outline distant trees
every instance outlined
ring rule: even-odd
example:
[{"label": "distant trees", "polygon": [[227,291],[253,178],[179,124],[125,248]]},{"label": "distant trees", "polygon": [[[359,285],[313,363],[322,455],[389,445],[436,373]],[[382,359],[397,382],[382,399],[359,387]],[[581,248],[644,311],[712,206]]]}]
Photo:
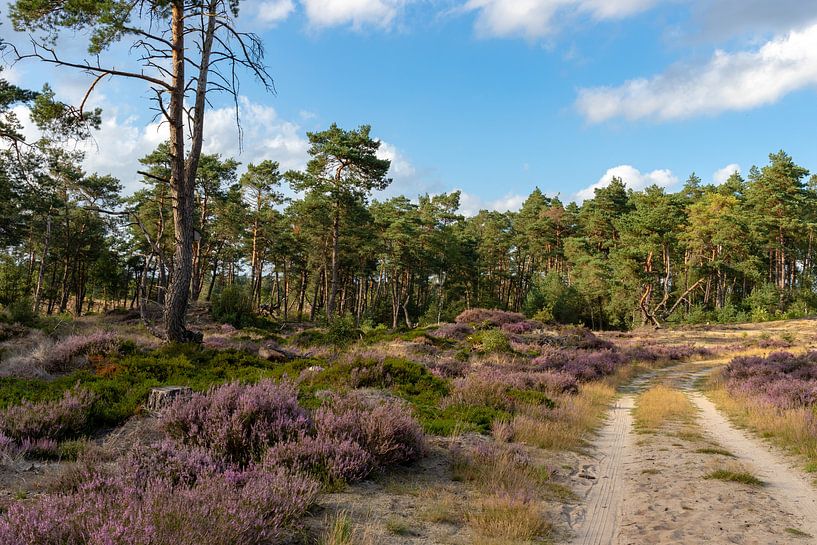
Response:
[{"label": "distant trees", "polygon": [[[466,307],[494,307],[526,313],[545,321],[586,324],[596,328],[620,328],[671,321],[748,320],[816,312],[814,227],[817,223],[817,189],[809,173],[784,152],[771,154],[767,165],[752,169],[746,179],[735,173],[721,186],[706,185],[693,173],[677,194],[655,186],[633,192],[618,178],[580,204],[565,204],[535,188],[517,212],[482,211],[470,218],[459,214],[460,193],[370,200],[374,191],[387,187],[389,161],[377,157],[378,145],[367,125],[350,131],[334,125],[326,131],[311,133],[311,158],[305,172],[283,172],[273,158],[249,165],[239,178],[236,160],[201,153],[193,185],[191,275],[187,296],[195,300],[239,301],[257,309],[265,304],[282,320],[322,319],[400,327],[451,319]],[[88,175],[78,166],[81,156],[44,141],[3,153],[3,193],[10,196],[0,209],[9,219],[1,240],[9,252],[0,262],[0,304],[28,297],[41,312],[79,314],[112,306],[140,307],[155,301],[164,309],[177,267],[177,237],[171,185],[172,147],[164,143],[141,160],[142,188],[124,201],[126,216],[110,213],[121,201],[119,181],[107,176]],[[285,182],[296,192],[284,199]]]}]

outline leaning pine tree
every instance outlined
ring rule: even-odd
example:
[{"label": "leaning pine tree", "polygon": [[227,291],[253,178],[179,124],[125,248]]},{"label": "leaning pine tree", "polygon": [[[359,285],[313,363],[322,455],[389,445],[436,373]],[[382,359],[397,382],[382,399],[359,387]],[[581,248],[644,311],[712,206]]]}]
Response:
[{"label": "leaning pine tree", "polygon": [[[147,84],[153,92],[154,110],[169,130],[169,185],[173,204],[174,246],[173,266],[164,301],[162,325],[153,332],[169,341],[183,342],[198,341],[201,337],[186,328],[186,314],[189,301],[193,259],[195,182],[203,142],[205,113],[209,93],[223,92],[231,97],[238,113],[238,88],[237,69],[245,69],[255,76],[268,90],[272,90],[272,79],[263,63],[263,46],[255,34],[240,32],[235,26],[240,0],[17,0],[11,3],[10,17],[16,30],[42,34],[31,37],[31,50],[27,52],[15,51],[18,59],[33,59],[55,66],[72,68],[91,74],[94,78],[79,109],[81,113],[90,94],[101,80],[112,77],[133,79]],[[88,52],[92,59],[68,59],[63,57],[57,44],[61,31],[85,31],[89,33]],[[129,39],[132,51],[140,51],[130,67],[103,65],[100,57],[113,43]]]}]

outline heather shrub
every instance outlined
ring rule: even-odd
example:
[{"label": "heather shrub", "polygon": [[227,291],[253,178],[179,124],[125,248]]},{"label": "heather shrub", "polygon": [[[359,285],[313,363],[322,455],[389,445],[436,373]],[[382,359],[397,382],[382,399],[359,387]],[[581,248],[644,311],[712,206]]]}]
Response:
[{"label": "heather shrub", "polygon": [[59,444],[51,438],[35,438],[37,439],[24,438],[20,440],[15,440],[0,432],[0,460],[12,460],[20,458],[26,458],[49,459],[59,457]]},{"label": "heather shrub", "polygon": [[42,361],[42,366],[49,372],[63,372],[69,370],[77,363],[77,359],[85,356],[102,355],[116,351],[122,342],[114,333],[100,331],[85,335],[71,335],[53,345],[46,356]]},{"label": "heather shrub", "polygon": [[112,333],[99,331],[83,335],[72,335],[59,340],[40,334],[31,335],[21,343],[12,356],[5,359],[0,370],[0,376],[12,376],[24,378],[46,378],[53,373],[64,373],[86,366],[89,356],[105,355],[117,352],[127,344]]},{"label": "heather shrub", "polygon": [[59,440],[80,434],[85,430],[91,408],[94,402],[94,395],[78,386],[65,392],[62,399],[37,403],[26,401],[18,405],[10,406],[0,412],[0,432],[18,442],[27,441],[35,441],[41,439]]},{"label": "heather shrub", "polygon": [[495,309],[474,308],[466,310],[461,313],[455,318],[455,322],[459,324],[469,324],[484,327],[488,326],[499,327],[508,323],[522,322],[526,319],[523,314]]},{"label": "heather shrub", "polygon": [[441,325],[436,329],[430,333],[431,336],[444,339],[457,340],[465,340],[470,335],[474,333],[474,329],[465,323],[446,323]]},{"label": "heather shrub", "polygon": [[452,357],[443,357],[441,358],[437,358],[432,362],[428,366],[431,372],[436,376],[443,378],[455,378],[464,376],[470,367],[467,361],[463,361]]},{"label": "heather shrub", "polygon": [[551,350],[544,355],[533,359],[530,365],[536,370],[549,370],[566,374],[573,377],[580,382],[585,382],[599,379],[614,373],[618,367],[627,360],[621,353],[610,350],[591,351],[583,350]]},{"label": "heather shrub", "polygon": [[565,326],[560,329],[557,339],[558,345],[564,348],[582,349],[589,350],[610,350],[614,348],[613,343],[599,338],[591,331],[587,328],[582,326]]},{"label": "heather shrub", "polygon": [[269,380],[264,380],[254,385],[231,383],[210,389],[206,394],[194,394],[192,398],[175,403],[162,415],[162,426],[169,434],[187,445],[205,448],[217,458],[232,463],[243,465],[260,458],[267,447],[277,442],[295,439],[307,432],[311,426],[310,418],[306,411],[298,405],[296,391],[293,385],[287,383],[277,384]]},{"label": "heather shrub", "polygon": [[494,369],[485,369],[472,373],[464,378],[455,380],[452,391],[450,396],[444,400],[444,406],[453,405],[479,405],[488,406],[499,410],[513,412],[518,404],[541,404],[550,405],[554,404],[547,396],[548,391],[561,393],[567,381],[562,379],[555,373],[521,373],[510,372]]},{"label": "heather shrub", "polygon": [[738,357],[732,360],[723,373],[729,393],[743,395],[779,408],[788,409],[802,407],[812,407],[817,405],[817,350],[800,355],[795,355],[785,352],[777,352],[765,357]]},{"label": "heather shrub", "polygon": [[521,322],[506,323],[501,326],[502,331],[511,334],[520,335],[534,331],[543,327],[541,323],[531,320],[519,321]]},{"label": "heather shrub", "polygon": [[697,357],[710,357],[714,354],[708,348],[685,345],[672,345],[668,346],[652,345],[645,345],[642,344],[626,348],[622,352],[626,359],[633,361],[649,362],[666,361],[682,361]]},{"label": "heather shrub", "polygon": [[320,435],[316,437],[306,436],[297,440],[276,444],[268,449],[263,459],[262,466],[266,468],[284,467],[298,473],[310,475],[330,488],[364,479],[373,468],[372,456],[356,442],[348,439]]},{"label": "heather shrub", "polygon": [[149,445],[139,445],[126,454],[121,465],[127,470],[129,476],[135,483],[159,480],[175,486],[182,486],[191,487],[199,480],[218,475],[226,471],[229,467],[224,462],[213,458],[208,451],[200,448],[181,448],[174,442],[166,440],[162,442]]},{"label": "heather shrub", "polygon": [[146,543],[158,545],[256,545],[283,541],[287,530],[291,529],[315,501],[319,486],[314,480],[279,469],[273,472],[254,469],[242,472],[230,471],[200,478],[192,485],[161,479],[138,481],[125,471],[107,476],[98,475],[84,483],[73,493],[42,496],[35,501],[14,503],[0,518],[0,545],[80,545],[140,545]]},{"label": "heather shrub", "polygon": [[315,412],[314,417],[317,437],[338,440],[352,440],[362,447],[371,456],[374,467],[380,467],[411,462],[420,458],[425,453],[425,438],[420,426],[412,416],[407,405],[398,401],[374,401],[355,394],[342,397],[335,396]]}]

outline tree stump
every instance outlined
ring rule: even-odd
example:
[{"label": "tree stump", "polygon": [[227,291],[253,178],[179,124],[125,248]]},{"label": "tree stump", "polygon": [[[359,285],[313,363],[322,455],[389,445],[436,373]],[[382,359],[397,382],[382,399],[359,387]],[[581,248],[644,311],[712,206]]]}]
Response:
[{"label": "tree stump", "polygon": [[192,396],[192,390],[188,387],[168,386],[166,387],[159,387],[151,389],[146,406],[148,412],[157,413],[164,409],[176,400],[180,398],[186,398]]}]

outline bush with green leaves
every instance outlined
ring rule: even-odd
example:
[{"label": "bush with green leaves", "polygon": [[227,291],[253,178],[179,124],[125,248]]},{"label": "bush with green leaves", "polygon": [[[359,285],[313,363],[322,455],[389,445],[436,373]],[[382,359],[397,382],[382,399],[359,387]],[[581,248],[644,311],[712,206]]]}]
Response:
[{"label": "bush with green leaves", "polygon": [[468,337],[468,340],[478,352],[485,353],[505,352],[510,351],[510,344],[508,338],[501,330],[493,329],[484,330],[478,331]]},{"label": "bush with green leaves", "polygon": [[347,314],[342,316],[338,316],[329,323],[327,330],[324,336],[327,344],[338,347],[346,346],[361,337],[361,330],[357,327],[353,315]]},{"label": "bush with green leaves", "polygon": [[252,303],[248,294],[242,287],[234,284],[226,287],[218,294],[214,297],[212,307],[212,315],[215,320],[233,325],[237,327],[250,324],[253,317]]},{"label": "bush with green leaves", "polygon": [[37,320],[37,316],[33,309],[32,301],[28,297],[17,299],[9,304],[7,311],[8,317],[10,322],[32,327],[36,325]]}]

